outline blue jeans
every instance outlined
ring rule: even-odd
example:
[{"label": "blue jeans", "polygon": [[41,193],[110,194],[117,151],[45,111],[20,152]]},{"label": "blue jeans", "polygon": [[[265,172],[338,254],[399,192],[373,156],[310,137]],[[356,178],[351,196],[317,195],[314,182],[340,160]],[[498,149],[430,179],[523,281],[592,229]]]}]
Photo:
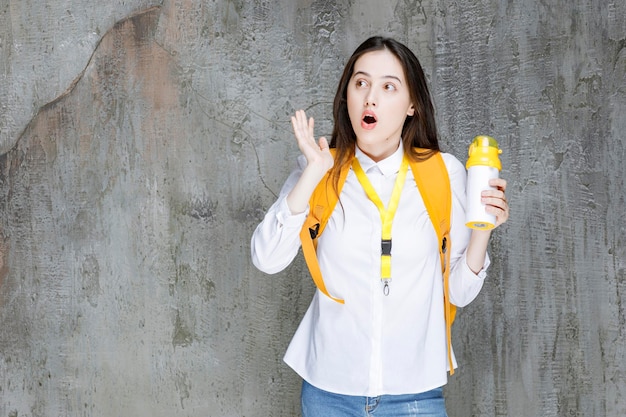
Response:
[{"label": "blue jeans", "polygon": [[353,396],[336,394],[316,388],[307,382],[303,381],[301,398],[302,404],[302,417],[412,417],[417,416],[440,417],[447,417],[442,388],[437,388],[430,391],[418,394],[396,395],[384,395],[376,397]]}]

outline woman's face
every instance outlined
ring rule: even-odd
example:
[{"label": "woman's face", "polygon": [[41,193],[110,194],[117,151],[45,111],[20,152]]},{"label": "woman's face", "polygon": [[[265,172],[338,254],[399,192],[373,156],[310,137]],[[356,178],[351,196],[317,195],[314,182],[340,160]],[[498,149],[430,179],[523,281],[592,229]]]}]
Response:
[{"label": "woman's face", "polygon": [[414,115],[414,108],[410,99],[409,90],[401,63],[395,55],[385,49],[366,53],[355,62],[354,70],[347,89],[347,104],[349,117],[357,139],[357,144],[361,150],[377,162],[389,156],[397,150],[401,137],[402,130],[406,117]]}]

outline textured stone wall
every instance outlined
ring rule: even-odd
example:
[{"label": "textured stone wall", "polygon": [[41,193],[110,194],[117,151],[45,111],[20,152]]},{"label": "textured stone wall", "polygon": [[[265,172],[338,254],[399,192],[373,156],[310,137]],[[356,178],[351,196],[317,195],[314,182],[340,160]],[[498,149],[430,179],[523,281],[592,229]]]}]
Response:
[{"label": "textured stone wall", "polygon": [[280,189],[298,154],[288,121],[293,110],[304,107],[315,117],[318,135],[330,133],[331,102],[342,65],[356,45],[372,34],[389,34],[408,44],[419,55],[433,90],[443,147],[464,161],[467,145],[475,134],[488,133],[500,140],[513,217],[494,234],[490,251],[493,261],[485,288],[477,300],[459,313],[454,330],[454,344],[461,367],[445,389],[450,416],[626,416],[626,163],[626,4],[622,0],[420,1],[224,1],[198,0],[68,1],[0,0],[0,409],[0,416],[299,416],[299,378],[281,362],[282,355],[312,295],[313,286],[301,258],[275,277],[256,272],[249,260],[249,237]]}]

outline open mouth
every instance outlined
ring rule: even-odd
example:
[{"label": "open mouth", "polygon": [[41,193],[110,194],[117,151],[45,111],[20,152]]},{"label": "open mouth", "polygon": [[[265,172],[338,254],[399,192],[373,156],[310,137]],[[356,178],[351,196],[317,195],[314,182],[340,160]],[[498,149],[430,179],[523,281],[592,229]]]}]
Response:
[{"label": "open mouth", "polygon": [[377,124],[377,118],[373,111],[367,110],[363,113],[361,121],[361,126],[362,128],[367,130],[371,130],[375,128]]},{"label": "open mouth", "polygon": [[362,120],[363,120],[364,123],[369,125],[372,124],[376,123],[377,120],[376,119],[373,115],[365,115]]}]

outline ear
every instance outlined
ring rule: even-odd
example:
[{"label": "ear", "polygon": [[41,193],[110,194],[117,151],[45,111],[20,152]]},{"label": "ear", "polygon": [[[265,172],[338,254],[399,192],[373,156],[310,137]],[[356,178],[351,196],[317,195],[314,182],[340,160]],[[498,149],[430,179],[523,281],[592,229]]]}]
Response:
[{"label": "ear", "polygon": [[414,116],[415,112],[415,109],[413,104],[411,104],[407,111],[407,116]]}]

